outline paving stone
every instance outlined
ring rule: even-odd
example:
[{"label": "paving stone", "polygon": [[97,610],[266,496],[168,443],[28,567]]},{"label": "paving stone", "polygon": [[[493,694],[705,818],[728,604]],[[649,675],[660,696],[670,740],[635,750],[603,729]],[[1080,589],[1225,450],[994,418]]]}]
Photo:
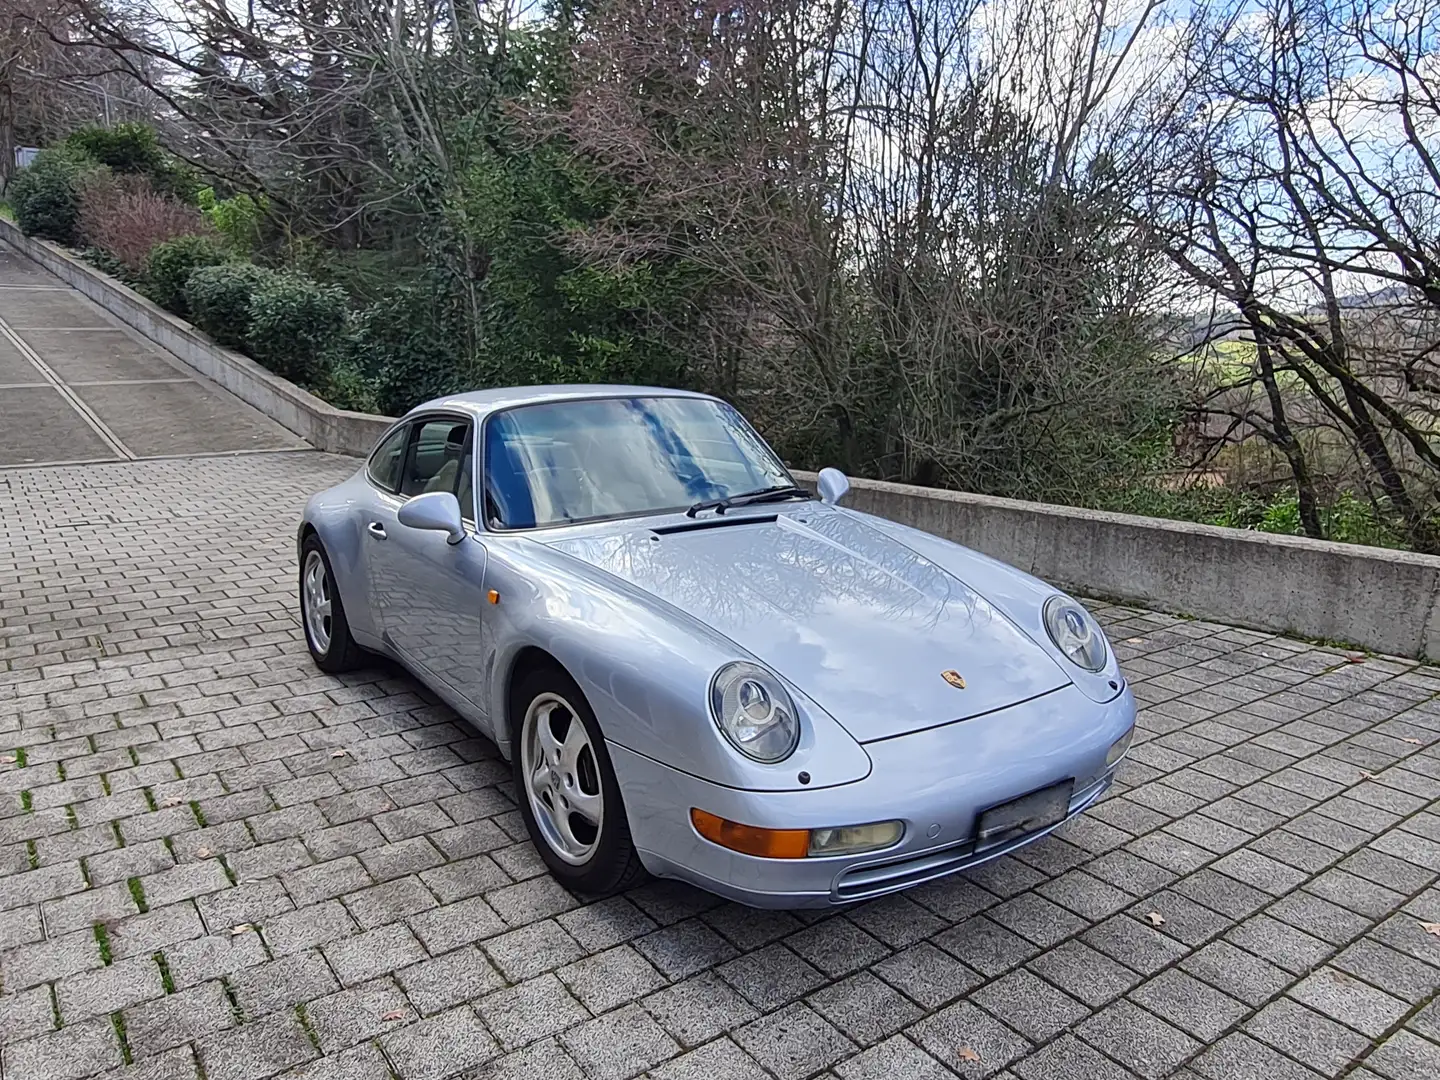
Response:
[{"label": "paving stone", "polygon": [[1040,1043],[1091,1014],[1088,1007],[1029,972],[1022,969],[994,981],[971,994],[969,1000],[979,1005],[1033,1042]]},{"label": "paving stone", "polygon": [[831,1065],[856,1050],[854,1044],[839,1031],[803,1003],[797,1002],[751,1022],[733,1033],[734,1040],[758,1062],[781,1080],[799,1080]]},{"label": "paving stone", "polygon": [[786,943],[790,949],[831,978],[836,978],[878,961],[888,954],[890,950],[851,921],[843,917],[823,921],[788,937]]},{"label": "paving stone", "polygon": [[1124,915],[1117,915],[1092,928],[1081,936],[1084,942],[1099,951],[1143,974],[1152,974],[1186,954],[1186,947],[1161,934],[1156,930]]},{"label": "paving stone", "polygon": [[[963,1077],[988,1077],[1033,1048],[1027,1040],[969,1002],[959,1002],[931,1016],[910,1028],[907,1033],[931,1055]],[[971,1058],[978,1055],[978,1062]]]},{"label": "paving stone", "polygon": [[575,1061],[595,1080],[625,1080],[678,1053],[680,1048],[640,1006],[631,1005],[562,1033],[558,1039]]},{"label": "paving stone", "polygon": [[206,931],[193,902],[186,901],[161,908],[152,907],[147,913],[131,916],[109,927],[109,939],[112,955],[116,958],[151,954],[180,942],[192,940],[204,936]]},{"label": "paving stone", "polygon": [[[615,897],[562,913],[556,919],[586,952],[595,952],[632,940],[656,929],[655,922],[623,897]],[[742,909],[752,915],[757,914],[750,909]]]},{"label": "paving stone", "polygon": [[281,881],[298,909],[362,889],[373,883],[361,864],[351,855],[281,874]]},{"label": "paving stone", "polygon": [[585,1080],[585,1075],[559,1044],[553,1039],[547,1039],[496,1058],[477,1068],[468,1070],[463,1074],[464,1080]]},{"label": "paving stone", "polygon": [[642,957],[629,946],[621,946],[584,958],[559,970],[558,975],[570,990],[592,1013],[599,1014],[636,1000],[664,985],[666,980]]},{"label": "paving stone", "polygon": [[954,1075],[903,1035],[897,1035],[880,1044],[837,1065],[834,1071],[843,1080],[887,1080],[899,1076],[921,1080],[947,1080]]},{"label": "paving stone", "polygon": [[1366,1064],[1378,1074],[1392,1080],[1418,1080],[1435,1076],[1440,1069],[1440,1046],[1416,1036],[1407,1031],[1401,1031],[1376,1049],[1366,1060]]},{"label": "paving stone", "polygon": [[554,1034],[588,1019],[590,1014],[567,991],[554,974],[547,974],[505,990],[500,990],[481,999],[477,1006],[488,1028],[505,1049],[509,1050]]},{"label": "paving stone", "polygon": [[[1363,938],[1334,958],[1333,963],[1335,967],[1413,1005],[1430,997],[1440,986],[1440,967],[1432,966],[1371,940]],[[1440,964],[1440,951],[1433,957]]]},{"label": "paving stone", "polygon": [[220,982],[216,980],[134,1006],[124,1012],[128,1043],[137,1055],[156,1054],[210,1033],[234,1027],[238,1022]]},{"label": "paving stone", "polygon": [[426,959],[426,952],[418,940],[406,925],[398,923],[361,933],[326,944],[322,948],[324,955],[343,985],[352,986],[365,982],[381,974]]},{"label": "paving stone", "polygon": [[916,1022],[924,1015],[921,1009],[869,972],[861,972],[816,991],[805,1000],[813,1009],[859,1046],[869,1046]]},{"label": "paving stone", "polygon": [[1092,1008],[1098,1007],[1120,996],[1140,981],[1140,975],[1077,940],[1073,940],[1039,954],[1027,967]]},{"label": "paving stone", "polygon": [[404,1080],[437,1080],[454,1075],[456,1071],[481,1064],[498,1053],[497,1044],[469,1006],[462,1006],[399,1028],[380,1039],[386,1054]]},{"label": "paving stone", "polygon": [[434,897],[417,877],[402,877],[343,897],[344,905],[362,928],[370,929],[439,906]]},{"label": "paving stone", "polygon": [[331,900],[301,908],[267,919],[261,931],[265,942],[274,956],[283,956],[350,936],[357,930],[357,924],[340,901]]},{"label": "paving stone", "polygon": [[103,963],[92,930],[80,930],[47,941],[24,945],[11,949],[0,955],[0,981],[7,991],[19,990],[74,974],[99,968]]},{"label": "paving stone", "polygon": [[1016,1064],[1012,1071],[1023,1080],[1132,1080],[1134,1074],[1118,1065],[1084,1042],[1070,1034],[1064,1034]]},{"label": "paving stone", "polygon": [[422,1015],[431,1015],[458,1003],[478,998],[505,985],[504,980],[476,948],[465,946],[431,960],[427,960],[399,970],[395,975],[411,1002]]},{"label": "paving stone", "polygon": [[928,942],[922,942],[892,955],[874,966],[874,973],[927,1009],[934,1009],[947,1004],[980,984],[984,980],[978,973]]},{"label": "paving stone", "polygon": [[199,1074],[194,1053],[190,1046],[176,1048],[155,1057],[137,1059],[133,1064],[100,1074],[95,1080],[196,1080]]},{"label": "paving stone", "polygon": [[1265,915],[1245,921],[1225,936],[1227,940],[1293,974],[1304,972],[1325,961],[1335,951],[1331,945],[1301,930]]},{"label": "paving stone", "polygon": [[648,1075],[654,1080],[769,1080],[768,1076],[754,1060],[729,1039],[718,1039],[655,1068]]},{"label": "paving stone", "polygon": [[283,1080],[391,1080],[390,1067],[378,1045],[374,1043],[363,1043],[346,1050],[302,1064],[281,1074]]},{"label": "paving stone", "polygon": [[730,986],[708,972],[679,982],[644,999],[641,1004],[681,1046],[694,1047],[751,1021],[760,1014]]},{"label": "paving stone", "polygon": [[484,940],[505,931],[506,925],[481,897],[474,897],[412,915],[408,920],[410,926],[427,950],[433,955],[444,953],[462,945]]},{"label": "paving stone", "polygon": [[682,978],[737,956],[736,949],[698,919],[687,919],[635,940],[634,947],[665,975],[672,979]]},{"label": "paving stone", "polygon": [[1177,969],[1168,969],[1130,992],[1131,999],[1204,1043],[1211,1043],[1250,1012],[1249,1006]]},{"label": "paving stone", "polygon": [[416,1014],[397,985],[389,978],[381,978],[316,1000],[306,1005],[306,1015],[324,1053],[329,1054],[379,1035],[395,1026],[416,1019]]},{"label": "paving stone", "polygon": [[985,916],[975,916],[933,938],[934,943],[970,967],[987,976],[998,975],[1024,962],[1040,950],[1036,945]]},{"label": "paving stone", "polygon": [[54,1018],[49,987],[43,985],[17,993],[0,995],[0,1048],[22,1042],[35,1036],[47,1033],[54,1029]]},{"label": "paving stone", "polygon": [[544,920],[485,940],[481,947],[500,971],[511,981],[522,981],[564,965],[584,955],[578,944],[554,920]]},{"label": "paving stone", "polygon": [[1378,1037],[1409,1011],[1407,1003],[1372,987],[1334,967],[1326,967],[1314,973],[1290,989],[1289,995],[1319,1012],[1374,1038]]},{"label": "paving stone", "polygon": [[730,961],[717,968],[717,973],[740,992],[744,997],[763,1011],[777,1009],[826,983],[826,976],[782,944],[777,943]]},{"label": "paving stone", "polygon": [[292,1014],[283,1013],[267,1017],[250,1024],[203,1038],[197,1042],[197,1050],[205,1071],[206,1080],[251,1080],[272,1075],[314,1058],[317,1052],[297,1018]]},{"label": "paving stone", "polygon": [[228,981],[245,1016],[250,1019],[288,1009],[338,991],[339,986],[324,958],[317,952],[304,952],[250,968],[232,976]]},{"label": "paving stone", "polygon": [[1320,1074],[1247,1035],[1237,1031],[1225,1037],[1192,1061],[1191,1067],[1209,1080],[1318,1080]]},{"label": "paving stone", "polygon": [[61,1017],[68,1023],[95,1016],[104,1015],[150,999],[161,997],[165,992],[158,966],[149,957],[138,957],[115,962],[109,966],[73,975],[60,980],[55,986]]},{"label": "paving stone", "polygon": [[122,1064],[120,1045],[109,1017],[97,1017],[6,1047],[3,1053],[6,1080],[74,1080]]},{"label": "paving stone", "polygon": [[1077,1026],[1076,1031],[1084,1040],[1117,1060],[1137,1074],[1150,1080],[1167,1075],[1186,1059],[1201,1048],[1201,1044],[1170,1024],[1122,999]]},{"label": "paving stone", "polygon": [[1246,1033],[1265,1042],[1301,1062],[1327,1075],[1340,1072],[1352,1060],[1367,1048],[1367,1040],[1336,1022],[1291,1000],[1282,999],[1266,1006],[1243,1026]]}]

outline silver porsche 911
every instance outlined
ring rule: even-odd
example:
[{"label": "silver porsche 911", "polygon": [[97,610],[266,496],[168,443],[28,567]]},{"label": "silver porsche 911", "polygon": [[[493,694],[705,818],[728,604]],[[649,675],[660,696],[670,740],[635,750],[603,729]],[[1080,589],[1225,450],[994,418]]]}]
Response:
[{"label": "silver porsche 911", "polygon": [[1018,570],[923,532],[839,506],[849,484],[837,470],[823,470],[814,499],[733,407],[703,394],[624,386],[562,386],[482,391],[429,402],[397,421],[354,477],[309,499],[298,533],[302,622],[314,662],[331,673],[364,664],[368,651],[394,657],[496,743],[513,765],[516,798],[536,847],[556,878],[579,893],[603,894],[630,886],[648,870],[759,907],[813,907],[851,902],[906,888],[990,859],[1042,836],[1101,797],[1131,742],[1136,706],[1101,630],[1080,603]]}]

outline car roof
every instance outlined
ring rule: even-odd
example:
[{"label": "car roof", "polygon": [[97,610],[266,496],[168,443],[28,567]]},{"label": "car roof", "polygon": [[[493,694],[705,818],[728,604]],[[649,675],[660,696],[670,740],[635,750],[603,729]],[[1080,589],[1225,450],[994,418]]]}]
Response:
[{"label": "car roof", "polygon": [[441,397],[415,407],[406,416],[435,411],[464,412],[479,417],[516,406],[572,400],[625,397],[651,397],[664,396],[716,400],[709,395],[684,390],[624,384],[557,384],[536,386],[493,388]]}]

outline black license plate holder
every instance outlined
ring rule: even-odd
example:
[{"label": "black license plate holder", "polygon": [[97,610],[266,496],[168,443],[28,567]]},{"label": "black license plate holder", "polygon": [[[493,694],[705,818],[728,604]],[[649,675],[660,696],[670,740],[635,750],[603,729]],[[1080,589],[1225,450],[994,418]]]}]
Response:
[{"label": "black license plate holder", "polygon": [[979,852],[994,848],[1056,825],[1066,817],[1074,788],[1073,777],[982,811],[977,822],[975,850]]}]

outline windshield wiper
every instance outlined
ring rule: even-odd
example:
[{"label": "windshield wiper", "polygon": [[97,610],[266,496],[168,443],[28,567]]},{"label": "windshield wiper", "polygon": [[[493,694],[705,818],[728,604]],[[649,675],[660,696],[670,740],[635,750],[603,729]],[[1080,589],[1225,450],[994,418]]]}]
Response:
[{"label": "windshield wiper", "polygon": [[694,517],[701,511],[713,509],[719,514],[723,514],[731,508],[792,498],[812,499],[813,495],[806,489],[790,485],[781,485],[719,499],[703,500],[692,505],[686,512],[687,516]]}]

